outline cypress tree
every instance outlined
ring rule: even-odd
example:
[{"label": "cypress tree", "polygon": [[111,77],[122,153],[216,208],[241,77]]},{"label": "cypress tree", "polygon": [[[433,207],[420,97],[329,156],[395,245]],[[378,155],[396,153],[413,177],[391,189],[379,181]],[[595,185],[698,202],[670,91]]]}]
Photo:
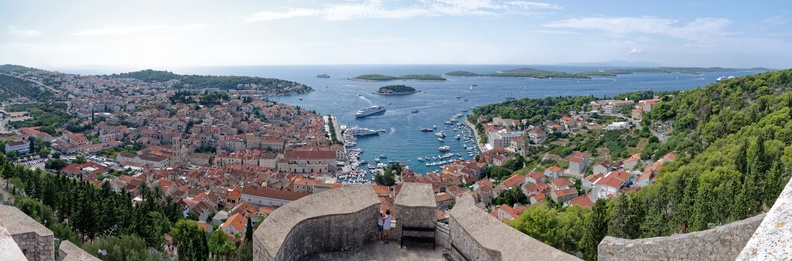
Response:
[{"label": "cypress tree", "polygon": [[586,224],[586,230],[581,243],[583,255],[585,260],[597,260],[597,250],[599,242],[604,238],[608,231],[608,220],[606,203],[604,199],[598,199],[592,208],[592,212],[590,216],[589,220]]}]

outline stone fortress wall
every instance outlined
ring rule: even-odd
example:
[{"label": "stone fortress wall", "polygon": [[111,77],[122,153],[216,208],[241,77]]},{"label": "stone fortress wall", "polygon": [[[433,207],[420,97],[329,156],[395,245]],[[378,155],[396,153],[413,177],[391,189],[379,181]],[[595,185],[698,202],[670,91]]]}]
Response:
[{"label": "stone fortress wall", "polygon": [[[6,233],[10,235],[19,249],[29,261],[51,261],[55,260],[54,245],[54,236],[53,232],[15,207],[4,205],[0,205],[0,226],[5,226]],[[60,260],[65,261],[88,261],[99,260],[68,241],[63,241],[60,246],[59,253]],[[4,248],[0,247],[0,261],[11,260],[20,260],[9,256],[5,256]]]},{"label": "stone fortress wall", "polygon": [[308,196],[280,207],[267,217],[254,233],[253,246],[254,261],[273,260],[300,260],[316,253],[348,250],[356,248],[375,240],[377,234],[374,217],[379,208],[380,202],[372,186],[349,186],[342,188]]},{"label": "stone fortress wall", "polygon": [[[379,209],[380,202],[372,187],[364,185],[347,187],[305,197],[278,209],[264,221],[254,235],[254,260],[298,260],[315,253],[355,249],[374,240],[376,233],[372,216]],[[599,244],[598,255],[601,260],[792,260],[792,228],[792,180],[769,213],[699,232],[662,237],[631,240],[607,237]],[[476,207],[471,195],[464,195],[456,199],[455,207],[449,212],[449,225],[435,223],[438,229],[436,242],[456,260],[581,260],[576,257],[551,247],[512,228]],[[434,199],[423,194],[431,194],[430,187],[405,184],[395,203],[397,222],[395,229],[404,224],[421,225],[429,219],[429,206],[434,203]],[[393,238],[398,240],[398,230],[393,230]],[[401,193],[407,193],[412,196],[405,196]]]},{"label": "stone fortress wall", "polygon": [[662,237],[638,239],[632,240],[612,237],[608,236],[601,241],[598,247],[598,259],[603,261],[618,260],[648,261],[652,260],[735,260],[765,216],[761,214],[747,219],[716,227],[708,230]]}]

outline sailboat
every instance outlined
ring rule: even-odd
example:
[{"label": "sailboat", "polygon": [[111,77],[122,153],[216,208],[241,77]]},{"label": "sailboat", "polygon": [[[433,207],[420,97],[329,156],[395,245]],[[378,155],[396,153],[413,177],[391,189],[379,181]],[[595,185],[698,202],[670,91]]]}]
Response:
[{"label": "sailboat", "polygon": [[510,95],[506,96],[506,101],[513,101],[517,99],[513,96],[512,96],[510,91],[509,90],[509,94]]}]

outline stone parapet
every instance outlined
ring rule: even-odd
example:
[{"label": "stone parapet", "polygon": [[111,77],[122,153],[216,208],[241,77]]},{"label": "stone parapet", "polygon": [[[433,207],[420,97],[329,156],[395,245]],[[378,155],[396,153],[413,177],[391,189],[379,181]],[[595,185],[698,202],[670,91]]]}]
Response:
[{"label": "stone parapet", "polygon": [[0,261],[10,261],[25,260],[26,258],[24,254],[18,246],[7,229],[5,227],[1,219],[0,221]]},{"label": "stone parapet", "polygon": [[414,227],[425,227],[423,228],[435,227],[437,222],[437,208],[431,184],[423,183],[404,183],[394,203],[394,209],[395,215],[398,220],[397,225],[392,230],[390,238],[396,240],[400,240],[401,231],[403,226]]},{"label": "stone parapet", "polygon": [[99,261],[102,260],[86,252],[80,248],[69,241],[62,241],[59,248],[59,256],[61,261]]},{"label": "stone parapet", "polygon": [[369,185],[360,185],[356,186],[346,186],[340,189],[332,190],[304,197],[276,209],[272,214],[268,216],[254,233],[253,246],[254,261],[275,260],[301,260],[315,253],[348,250],[354,249],[372,241],[376,240],[376,221],[373,216],[378,212],[380,202],[373,188]]},{"label": "stone parapet", "polygon": [[739,254],[736,260],[792,260],[792,180],[790,180],[775,202],[773,206],[764,219],[752,235],[750,239]]},{"label": "stone parapet", "polygon": [[580,260],[580,259],[554,248],[528,236],[519,231],[514,229],[493,217],[475,206],[472,196],[466,194],[458,198],[455,207],[450,211],[449,226],[452,247],[455,252],[469,260]]},{"label": "stone parapet", "polygon": [[630,240],[612,237],[605,237],[598,246],[598,260],[629,260],[633,261],[650,260],[734,260],[749,240],[766,215],[762,214],[747,219],[720,226],[707,230],[670,236]]},{"label": "stone parapet", "polygon": [[6,227],[14,240],[25,255],[29,261],[49,261],[54,260],[54,233],[44,226],[15,207],[12,206],[0,205],[0,219],[4,221]]}]

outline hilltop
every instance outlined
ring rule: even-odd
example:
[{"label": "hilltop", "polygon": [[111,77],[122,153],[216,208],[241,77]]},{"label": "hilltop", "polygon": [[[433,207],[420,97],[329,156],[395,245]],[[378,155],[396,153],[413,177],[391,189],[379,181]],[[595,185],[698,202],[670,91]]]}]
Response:
[{"label": "hilltop", "polygon": [[165,82],[175,80],[179,83],[177,86],[188,89],[193,89],[216,88],[222,90],[234,90],[247,89],[260,91],[266,94],[275,96],[301,94],[308,93],[314,91],[310,86],[291,81],[269,78],[241,76],[220,76],[198,75],[181,75],[166,71],[161,71],[149,69],[147,70],[107,75],[103,75],[103,77],[114,78],[132,78],[147,82]]},{"label": "hilltop", "polygon": [[446,79],[436,75],[428,74],[420,74],[397,76],[390,76],[378,74],[365,74],[353,78],[349,78],[349,80],[360,81],[380,81],[403,80],[411,80],[432,81],[445,81]]},{"label": "hilltop", "polygon": [[701,67],[653,67],[651,68],[613,68],[575,73],[543,70],[531,68],[522,68],[503,71],[498,71],[494,73],[478,73],[467,71],[454,71],[442,74],[448,76],[477,77],[523,77],[541,79],[547,79],[551,78],[562,79],[591,79],[590,76],[601,76],[605,77],[612,76],[616,76],[620,74],[645,73],[668,73],[691,74],[697,74],[717,72],[734,72],[747,70],[750,71],[772,71],[772,69],[758,67],[745,69],[733,68],[711,67],[707,68]]},{"label": "hilltop", "polygon": [[389,86],[384,86],[379,88],[378,91],[377,91],[372,94],[389,95],[394,95],[411,94],[419,92],[421,92],[412,87],[404,85],[387,85]]}]

